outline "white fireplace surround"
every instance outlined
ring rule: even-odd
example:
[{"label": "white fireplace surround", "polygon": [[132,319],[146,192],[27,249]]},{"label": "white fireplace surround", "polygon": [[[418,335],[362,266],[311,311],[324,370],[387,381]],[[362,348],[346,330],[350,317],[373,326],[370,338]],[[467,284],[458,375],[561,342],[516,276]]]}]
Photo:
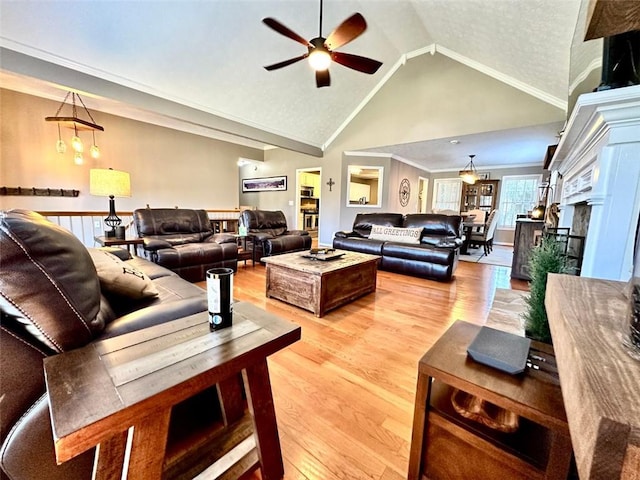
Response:
[{"label": "white fireplace surround", "polygon": [[585,246],[581,276],[626,281],[630,278],[633,266],[634,235],[640,213],[640,85],[580,95],[550,165],[552,185],[555,184],[555,201],[560,201],[560,214],[559,227],[571,227],[575,204],[585,202],[591,206],[590,220]]}]

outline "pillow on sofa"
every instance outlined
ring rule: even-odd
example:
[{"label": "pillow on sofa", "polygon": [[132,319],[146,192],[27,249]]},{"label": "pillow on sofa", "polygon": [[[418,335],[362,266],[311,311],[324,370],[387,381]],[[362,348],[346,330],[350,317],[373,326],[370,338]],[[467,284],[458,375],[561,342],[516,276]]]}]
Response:
[{"label": "pillow on sofa", "polygon": [[90,256],[85,247],[71,232],[51,222],[41,215],[31,211],[14,209],[0,212],[0,309],[21,324],[29,334],[58,353],[83,346],[103,331],[105,323],[100,314],[100,284]]},{"label": "pillow on sofa", "polygon": [[146,274],[123,261],[111,253],[100,249],[88,248],[88,250],[94,263],[100,282],[101,287],[107,292],[124,296],[135,299],[139,299],[158,296],[159,293],[152,281]]},{"label": "pillow on sofa", "polygon": [[411,228],[391,227],[379,225],[373,225],[369,237],[371,239],[411,244],[420,244],[420,239],[423,228]]}]

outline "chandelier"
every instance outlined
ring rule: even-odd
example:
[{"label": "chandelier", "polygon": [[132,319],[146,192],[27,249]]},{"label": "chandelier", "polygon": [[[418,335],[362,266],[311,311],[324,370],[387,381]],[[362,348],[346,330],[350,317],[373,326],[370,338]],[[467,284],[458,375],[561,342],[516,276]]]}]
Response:
[{"label": "chandelier", "polygon": [[478,179],[477,171],[473,163],[473,159],[476,155],[469,155],[471,161],[466,165],[464,170],[459,170],[459,176],[461,177],[462,181],[468,184],[475,184]]},{"label": "chandelier", "polygon": [[[67,148],[66,144],[62,139],[60,127],[62,126],[68,128],[73,129],[74,134],[70,141],[72,147],[74,151],[74,162],[78,165],[82,165],[84,161],[83,157],[84,145],[79,136],[79,131],[92,131],[92,145],[89,150],[91,157],[95,159],[100,158],[100,150],[96,144],[95,135],[95,130],[104,131],[103,127],[96,124],[94,120],[79,94],[69,91],[54,116],[45,118],[46,121],[57,122],[58,130],[58,140],[56,146],[57,153],[64,154]],[[89,120],[80,119],[78,115],[78,109],[76,105],[76,98],[78,99]],[[71,103],[69,106],[71,116],[64,116],[62,111],[66,104],[71,95]]]}]

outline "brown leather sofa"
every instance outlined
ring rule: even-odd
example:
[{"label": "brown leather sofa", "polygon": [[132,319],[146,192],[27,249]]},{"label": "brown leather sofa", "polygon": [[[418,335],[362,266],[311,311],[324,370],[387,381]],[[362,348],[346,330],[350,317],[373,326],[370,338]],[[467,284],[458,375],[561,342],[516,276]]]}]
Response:
[{"label": "brown leather sofa", "polygon": [[[338,231],[334,235],[333,248],[372,254],[381,256],[379,269],[442,281],[447,281],[451,279],[457,267],[459,255],[459,248],[462,244],[461,235],[461,217],[436,214],[363,213],[356,215],[351,232]],[[369,238],[373,224],[385,227],[422,228],[418,245]]]},{"label": "brown leather sofa", "polygon": [[[0,436],[0,478],[15,480],[83,480],[92,478],[93,449],[57,467],[55,462],[53,440],[43,370],[43,358],[87,345],[94,341],[119,335],[207,310],[206,292],[167,269],[138,257],[130,258],[128,252],[122,249],[87,249],[74,235],[33,212],[18,210],[0,211],[0,397],[1,401]],[[104,256],[111,262],[121,262],[131,274],[144,284],[144,290],[123,293],[120,285],[106,283],[99,259]],[[173,410],[171,422],[182,426],[203,419],[202,409],[188,407]],[[220,409],[220,402],[214,388],[203,392],[207,414]],[[123,260],[113,259],[109,252],[117,252]],[[122,274],[123,267],[118,264],[116,270]]]},{"label": "brown leather sofa", "polygon": [[239,223],[247,228],[247,232],[256,243],[256,258],[298,251],[306,250],[311,248],[312,240],[307,231],[301,230],[288,230],[286,218],[282,211],[248,210],[244,210],[240,215]]},{"label": "brown leather sofa", "polygon": [[237,270],[238,250],[236,240],[231,234],[215,234],[206,210],[159,208],[135,209],[133,219],[139,237],[144,238],[143,255],[148,259],[175,272],[183,278],[193,282],[204,280],[208,269],[222,267]]}]

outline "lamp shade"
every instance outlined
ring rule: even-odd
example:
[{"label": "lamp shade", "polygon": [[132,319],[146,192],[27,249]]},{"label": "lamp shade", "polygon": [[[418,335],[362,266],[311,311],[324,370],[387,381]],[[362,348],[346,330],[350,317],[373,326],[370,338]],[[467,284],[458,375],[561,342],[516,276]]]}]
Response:
[{"label": "lamp shade", "polygon": [[90,169],[90,194],[98,196],[131,197],[130,177],[129,173],[111,169]]}]

